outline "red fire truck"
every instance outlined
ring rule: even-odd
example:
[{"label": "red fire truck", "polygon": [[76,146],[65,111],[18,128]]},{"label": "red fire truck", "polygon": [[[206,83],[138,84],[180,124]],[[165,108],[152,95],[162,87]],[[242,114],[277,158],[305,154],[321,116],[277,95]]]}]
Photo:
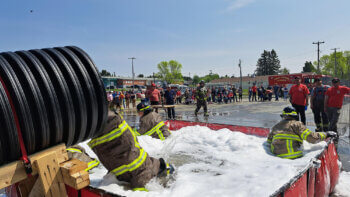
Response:
[{"label": "red fire truck", "polygon": [[301,83],[306,84],[304,85],[309,85],[313,83],[314,83],[314,79],[319,78],[322,80],[323,84],[330,84],[331,80],[331,76],[325,75],[321,75],[310,73],[299,73],[295,74],[279,75],[277,75],[269,76],[268,79],[269,85],[272,86],[277,85],[275,84],[284,86],[285,85],[289,85],[294,84],[294,81],[295,77],[299,77],[301,79]]}]

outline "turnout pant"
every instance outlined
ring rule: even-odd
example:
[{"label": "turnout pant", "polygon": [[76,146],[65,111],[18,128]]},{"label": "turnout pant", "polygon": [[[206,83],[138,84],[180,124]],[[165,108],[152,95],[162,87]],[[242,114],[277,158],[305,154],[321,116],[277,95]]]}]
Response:
[{"label": "turnout pant", "polygon": [[337,125],[340,114],[340,109],[338,108],[332,107],[328,107],[327,109],[327,113],[329,121],[329,130],[332,131],[337,132]]},{"label": "turnout pant", "polygon": [[196,114],[200,109],[202,106],[204,110],[204,113],[207,113],[207,103],[208,102],[204,101],[197,100],[197,106],[195,112],[196,110]]},{"label": "turnout pant", "polygon": [[314,121],[316,125],[317,129],[317,131],[324,131],[324,132],[328,131],[328,129],[329,123],[327,114],[324,111],[324,106],[322,105],[315,105],[313,111],[312,109],[314,116]]},{"label": "turnout pant", "polygon": [[292,105],[296,110],[296,111],[298,114],[298,120],[299,120],[304,123],[305,126],[306,124],[305,110],[305,106],[301,105],[292,104]]}]

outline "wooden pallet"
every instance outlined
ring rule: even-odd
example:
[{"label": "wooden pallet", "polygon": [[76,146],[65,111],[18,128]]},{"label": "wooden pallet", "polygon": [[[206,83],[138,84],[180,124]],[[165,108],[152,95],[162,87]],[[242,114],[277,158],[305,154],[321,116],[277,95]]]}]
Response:
[{"label": "wooden pallet", "polygon": [[29,156],[33,168],[32,177],[28,177],[27,175],[22,161],[13,162],[4,166],[0,167],[0,189],[10,186],[17,183],[18,185],[17,189],[20,196],[26,197],[27,196],[67,196],[65,184],[66,185],[78,190],[90,185],[89,174],[84,170],[88,167],[87,164],[76,159],[68,160],[68,156],[65,144],[61,144]]}]

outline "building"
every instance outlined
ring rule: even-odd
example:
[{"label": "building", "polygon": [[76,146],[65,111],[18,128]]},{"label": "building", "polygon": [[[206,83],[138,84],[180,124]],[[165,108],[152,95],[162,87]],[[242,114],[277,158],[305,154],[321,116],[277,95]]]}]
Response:
[{"label": "building", "polygon": [[[257,86],[263,85],[265,87],[269,85],[269,83],[268,79],[269,75],[266,76],[254,76],[256,77],[248,76],[243,76],[242,79],[242,87],[243,89],[247,89],[253,85],[254,82]],[[217,79],[213,80],[206,84],[209,88],[214,87],[232,86],[233,85],[238,88],[240,85],[240,77],[237,77],[233,78],[225,78]]]},{"label": "building", "polygon": [[[109,89],[122,88],[128,88],[132,87],[133,83],[133,79],[130,77],[122,77],[118,76],[116,77],[108,76],[104,76],[100,78],[102,78],[105,88]],[[134,80],[134,85],[141,86],[148,86],[155,82],[157,85],[160,81],[160,80],[156,78],[155,79],[151,78],[139,78],[135,77]]]}]

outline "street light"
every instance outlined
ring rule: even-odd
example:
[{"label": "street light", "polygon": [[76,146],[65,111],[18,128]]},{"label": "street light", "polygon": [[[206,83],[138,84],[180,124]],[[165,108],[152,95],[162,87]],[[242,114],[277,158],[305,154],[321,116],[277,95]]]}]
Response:
[{"label": "street light", "polygon": [[130,57],[132,58],[127,58],[132,60],[132,90],[134,93],[134,74],[135,76],[134,71],[133,60],[137,58],[134,57]]}]

